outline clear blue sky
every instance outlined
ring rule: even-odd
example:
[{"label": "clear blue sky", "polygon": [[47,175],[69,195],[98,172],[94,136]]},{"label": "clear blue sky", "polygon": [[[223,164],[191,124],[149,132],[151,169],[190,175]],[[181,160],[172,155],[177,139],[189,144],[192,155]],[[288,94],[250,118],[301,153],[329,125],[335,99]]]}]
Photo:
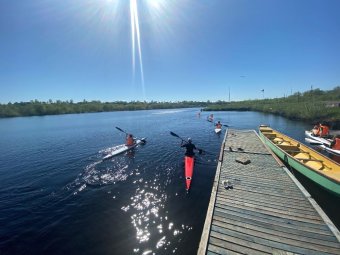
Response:
[{"label": "clear blue sky", "polygon": [[[281,97],[298,91],[303,92],[313,87],[328,90],[340,85],[340,0],[136,0],[144,80],[142,80],[138,50],[137,29],[136,21],[131,21],[130,0],[0,0],[0,103],[27,101],[35,99],[45,101],[52,99],[81,101],[85,100],[117,101],[145,100],[168,101],[195,100],[228,100],[229,87],[231,100]],[[133,64],[131,23],[135,29],[135,70]]]}]

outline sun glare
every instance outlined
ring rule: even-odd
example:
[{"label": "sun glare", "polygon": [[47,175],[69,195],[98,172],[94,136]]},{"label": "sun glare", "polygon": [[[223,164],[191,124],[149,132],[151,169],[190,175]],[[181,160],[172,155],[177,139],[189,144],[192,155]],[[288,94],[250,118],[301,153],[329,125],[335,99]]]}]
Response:
[{"label": "sun glare", "polygon": [[[148,23],[149,24],[157,28],[161,27],[165,28],[161,24],[160,19],[167,17],[165,12],[168,8],[169,4],[168,0],[129,0],[129,4],[131,32],[131,54],[133,81],[135,84],[136,80],[136,72],[139,68],[139,74],[144,100],[146,100],[145,94],[144,77],[142,50],[141,33],[139,16],[143,14],[143,21],[146,13],[150,17],[149,21],[153,21]],[[119,3],[124,3],[123,0],[104,0],[110,8],[114,8],[116,10],[111,14],[117,15],[119,11],[118,10]],[[144,12],[145,9],[148,12]]]},{"label": "sun glare", "polygon": [[160,0],[146,0],[147,4],[151,7],[156,9],[160,9],[162,4]]},{"label": "sun glare", "polygon": [[143,63],[142,56],[142,52],[140,36],[140,31],[139,20],[138,11],[137,0],[130,0],[130,18],[131,22],[132,50],[132,62],[133,76],[135,76],[136,53],[136,49],[139,57],[139,61],[141,80],[142,89],[144,100],[146,100],[145,92],[144,79]]}]

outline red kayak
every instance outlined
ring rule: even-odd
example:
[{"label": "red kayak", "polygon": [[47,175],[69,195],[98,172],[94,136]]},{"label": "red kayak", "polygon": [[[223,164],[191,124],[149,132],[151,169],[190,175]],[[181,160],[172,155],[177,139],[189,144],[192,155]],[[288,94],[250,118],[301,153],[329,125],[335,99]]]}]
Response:
[{"label": "red kayak", "polygon": [[185,172],[186,188],[187,192],[190,188],[193,173],[194,163],[194,157],[191,157],[185,156]]}]

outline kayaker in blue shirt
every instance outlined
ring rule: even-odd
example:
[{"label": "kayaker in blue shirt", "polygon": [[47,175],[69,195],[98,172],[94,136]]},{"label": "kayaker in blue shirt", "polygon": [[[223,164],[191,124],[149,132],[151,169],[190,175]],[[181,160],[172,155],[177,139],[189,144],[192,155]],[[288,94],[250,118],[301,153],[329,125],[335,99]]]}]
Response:
[{"label": "kayaker in blue shirt", "polygon": [[185,147],[186,149],[186,151],[185,156],[192,157],[195,155],[194,150],[197,150],[196,146],[193,144],[191,138],[188,138],[188,141],[184,144],[183,145],[184,140],[183,142],[182,140],[181,147]]}]

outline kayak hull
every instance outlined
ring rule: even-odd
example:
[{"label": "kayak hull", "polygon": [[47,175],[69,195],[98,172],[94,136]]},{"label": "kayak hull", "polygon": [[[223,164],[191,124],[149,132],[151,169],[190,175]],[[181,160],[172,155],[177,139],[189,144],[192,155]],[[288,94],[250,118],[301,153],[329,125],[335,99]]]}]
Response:
[{"label": "kayak hull", "polygon": [[340,150],[336,150],[328,147],[324,145],[321,145],[319,146],[328,152],[331,153],[335,155],[340,155]]},{"label": "kayak hull", "polygon": [[111,152],[105,156],[104,155],[103,160],[105,160],[113,157],[123,153],[130,150],[134,148],[140,144],[145,142],[145,138],[140,138],[142,139],[137,139],[134,145],[130,146],[128,146],[124,144],[118,145],[112,148]]},{"label": "kayak hull", "polygon": [[319,145],[319,147],[320,147],[328,152],[333,154],[336,155],[340,155],[340,150],[336,150],[329,147],[331,143],[328,139],[323,138],[319,137],[314,137],[310,131],[305,131],[305,135],[309,138],[305,138],[305,140],[312,144]]},{"label": "kayak hull", "polygon": [[305,131],[305,133],[306,137],[307,137],[314,140],[319,142],[328,146],[330,146],[331,142],[330,141],[326,139],[321,137],[313,136],[311,131]]},{"label": "kayak hull", "polygon": [[190,188],[191,183],[193,174],[194,164],[194,157],[191,157],[185,156],[184,161],[185,159],[185,174],[186,188],[187,192]]},{"label": "kayak hull", "polygon": [[215,133],[217,134],[221,132],[223,130],[220,128],[215,128]]}]

